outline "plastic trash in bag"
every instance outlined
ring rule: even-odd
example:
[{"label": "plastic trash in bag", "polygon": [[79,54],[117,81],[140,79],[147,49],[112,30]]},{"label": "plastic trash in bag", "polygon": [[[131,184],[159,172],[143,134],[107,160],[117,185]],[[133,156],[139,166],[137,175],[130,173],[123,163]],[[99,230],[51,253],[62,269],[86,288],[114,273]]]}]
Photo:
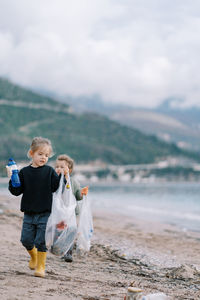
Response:
[{"label": "plastic trash in bag", "polygon": [[49,217],[47,224],[45,236],[46,244],[48,250],[52,253],[56,255],[61,256],[67,253],[67,252],[73,244],[76,237],[77,229],[76,218],[75,214],[76,200],[72,192],[70,178],[68,178],[66,187],[64,181],[64,177],[62,174],[60,181],[59,187],[57,191],[53,195],[52,207],[52,211]]},{"label": "plastic trash in bag", "polygon": [[91,209],[90,202],[87,196],[85,196],[82,203],[82,207],[81,209],[79,222],[77,232],[77,238],[76,247],[77,251],[79,254],[90,251],[91,243],[91,238],[93,234],[93,222],[92,213]]}]

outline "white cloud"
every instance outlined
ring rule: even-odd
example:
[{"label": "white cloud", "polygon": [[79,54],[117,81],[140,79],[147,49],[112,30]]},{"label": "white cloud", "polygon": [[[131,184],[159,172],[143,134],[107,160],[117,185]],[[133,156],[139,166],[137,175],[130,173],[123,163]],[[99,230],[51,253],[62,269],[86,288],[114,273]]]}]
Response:
[{"label": "white cloud", "polygon": [[105,101],[119,102],[123,101],[132,105],[153,106],[158,104],[165,99],[173,96],[184,99],[184,105],[200,105],[199,71],[200,67],[199,57],[200,43],[199,39],[200,31],[200,1],[177,0],[173,1],[163,0],[76,0],[72,1],[66,0],[55,1],[51,0],[0,0],[0,75],[5,76],[18,83],[26,86],[46,89],[62,95],[67,94],[76,96],[83,95],[99,94]]}]

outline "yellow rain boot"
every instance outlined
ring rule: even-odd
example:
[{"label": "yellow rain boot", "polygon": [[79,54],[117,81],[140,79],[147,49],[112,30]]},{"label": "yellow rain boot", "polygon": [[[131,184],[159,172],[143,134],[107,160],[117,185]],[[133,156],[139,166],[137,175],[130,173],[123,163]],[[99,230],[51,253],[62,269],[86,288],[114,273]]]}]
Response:
[{"label": "yellow rain boot", "polygon": [[29,268],[33,270],[34,269],[36,268],[37,264],[37,249],[35,247],[31,250],[27,250],[30,255],[31,258],[29,262]]},{"label": "yellow rain boot", "polygon": [[46,257],[47,253],[45,252],[43,252],[37,251],[37,265],[34,275],[37,277],[45,277],[45,267]]}]

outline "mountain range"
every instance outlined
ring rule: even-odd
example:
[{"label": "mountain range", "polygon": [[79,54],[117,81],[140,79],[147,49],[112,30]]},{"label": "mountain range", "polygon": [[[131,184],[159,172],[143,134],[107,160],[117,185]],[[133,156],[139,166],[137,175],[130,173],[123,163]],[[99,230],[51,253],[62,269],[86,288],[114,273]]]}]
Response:
[{"label": "mountain range", "polygon": [[167,99],[158,107],[149,109],[133,107],[125,105],[108,104],[104,102],[97,96],[90,97],[92,98],[80,97],[75,99],[66,96],[65,101],[71,105],[76,111],[83,112],[85,111],[94,112],[107,116],[111,119],[128,126],[137,129],[146,134],[151,134],[155,135],[160,139],[170,143],[174,143],[179,147],[185,149],[196,151],[200,151],[200,107],[181,108],[181,107],[172,105],[174,99]]},{"label": "mountain range", "polygon": [[0,81],[0,137],[1,141],[0,148],[0,161],[4,163],[11,155],[17,160],[27,160],[26,154],[29,148],[31,141],[34,136],[43,136],[49,138],[52,142],[55,154],[54,159],[56,155],[63,153],[67,153],[79,163],[97,161],[114,164],[133,164],[150,163],[169,156],[186,157],[198,159],[198,155],[190,151],[186,151],[181,149],[174,144],[165,142],[152,135],[147,135],[137,130],[121,124],[117,121],[112,120],[107,116],[93,112],[77,113],[75,109],[71,106],[51,98],[16,85],[5,79],[1,78]]}]

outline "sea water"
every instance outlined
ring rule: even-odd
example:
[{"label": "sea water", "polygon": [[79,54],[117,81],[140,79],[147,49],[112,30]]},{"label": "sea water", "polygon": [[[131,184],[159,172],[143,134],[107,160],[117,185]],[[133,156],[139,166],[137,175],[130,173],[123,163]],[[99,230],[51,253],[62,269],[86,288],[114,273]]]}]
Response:
[{"label": "sea water", "polygon": [[[99,209],[114,213],[114,212],[119,213],[125,216],[136,217],[142,220],[156,221],[175,225],[184,230],[200,231],[200,183],[196,182],[168,182],[164,183],[140,183],[128,184],[120,183],[98,184],[89,184],[89,195],[92,205],[92,209]],[[0,183],[0,194],[10,195],[6,183]]]},{"label": "sea water", "polygon": [[200,231],[200,183],[182,182],[168,182],[164,183],[150,183],[118,184],[90,185],[89,193],[93,208],[104,209],[109,212],[116,212],[121,214],[138,218],[142,220],[156,221],[174,225],[183,230],[187,230]]},{"label": "sea water", "polygon": [[10,195],[10,192],[8,190],[8,182],[7,182],[3,180],[2,181],[4,182],[0,182],[0,195]]}]

